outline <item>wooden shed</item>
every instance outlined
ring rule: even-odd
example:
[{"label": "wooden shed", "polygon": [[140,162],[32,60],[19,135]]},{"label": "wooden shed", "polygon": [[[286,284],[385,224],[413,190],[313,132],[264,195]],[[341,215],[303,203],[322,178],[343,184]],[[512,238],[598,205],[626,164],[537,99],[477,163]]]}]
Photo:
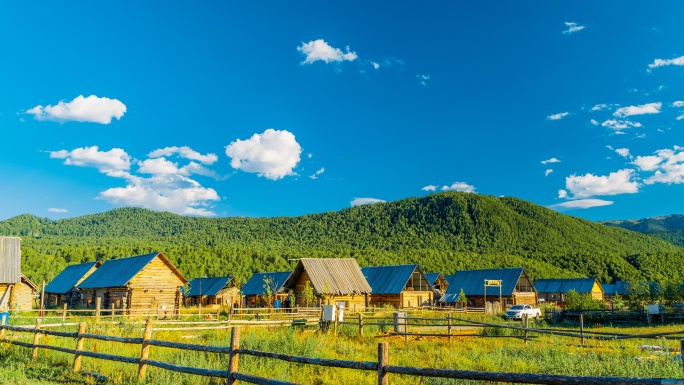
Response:
[{"label": "wooden shed", "polygon": [[581,294],[590,294],[594,299],[602,301],[604,298],[604,292],[602,287],[596,278],[558,278],[556,279],[540,279],[535,282],[535,287],[539,294],[539,298],[551,303],[558,303],[562,304],[565,300],[565,296],[569,291],[573,290]]},{"label": "wooden shed", "polygon": [[0,309],[8,309],[12,307],[12,303],[11,299],[14,286],[21,284],[22,280],[21,267],[21,257],[20,238],[12,237],[0,237]]},{"label": "wooden shed", "polygon": [[617,281],[612,284],[601,284],[604,291],[604,300],[611,303],[616,296],[625,297],[629,292],[629,283],[622,281]]},{"label": "wooden shed", "polygon": [[316,300],[315,305],[334,304],[349,309],[364,308],[370,301],[371,288],[364,276],[356,260],[352,258],[304,258],[299,261],[292,274],[284,285],[285,290],[291,290],[295,291],[296,305],[303,306],[305,297],[302,295],[308,281]]},{"label": "wooden shed", "polygon": [[140,310],[156,311],[160,313],[171,313],[179,309],[182,301],[181,287],[188,285],[188,281],[183,276],[169,261],[162,253],[153,253],[145,255],[111,260],[105,262],[81,283],[76,287],[84,293],[87,307],[95,306],[96,298],[101,298],[101,307],[110,310],[112,303],[115,309]]},{"label": "wooden shed", "polygon": [[424,306],[431,306],[434,293],[431,285],[426,277],[417,264],[411,264],[409,265],[381,266],[367,267],[361,269],[364,276],[371,287],[372,293],[370,300],[370,305],[390,305],[396,308],[408,308]]},{"label": "wooden shed", "polygon": [[21,283],[9,285],[5,284],[0,284],[0,293],[7,293],[7,299],[0,308],[1,311],[10,310],[26,311],[31,310],[37,305],[38,300],[35,296],[38,291],[38,287],[27,277],[22,274],[20,276]]},{"label": "wooden shed", "polygon": [[60,306],[66,303],[70,307],[81,307],[85,306],[85,299],[77,288],[77,286],[93,273],[97,268],[101,266],[101,262],[90,262],[86,263],[78,264],[68,266],[51,281],[45,287],[46,306]]},{"label": "wooden shed", "polygon": [[444,295],[449,286],[448,282],[444,276],[440,273],[427,273],[425,275],[429,282],[432,286],[434,294],[434,300],[437,301]]},{"label": "wooden shed", "polygon": [[517,304],[524,304],[537,305],[537,292],[524,268],[501,268],[497,269],[467,270],[459,271],[446,278],[449,283],[449,287],[440,302],[450,305],[457,303],[462,288],[468,300],[468,306],[475,307],[485,307],[485,302],[495,302],[502,301],[502,310]]},{"label": "wooden shed", "polygon": [[216,308],[223,307],[238,307],[241,302],[240,297],[240,283],[232,276],[224,277],[206,277],[196,278],[190,281],[190,289],[185,293],[187,306],[199,305]]},{"label": "wooden shed", "polygon": [[244,285],[241,290],[243,297],[243,306],[248,307],[253,307],[270,306],[273,304],[268,304],[263,300],[263,296],[266,291],[267,284],[274,296],[273,299],[283,301],[287,295],[284,286],[285,283],[291,275],[291,272],[268,272],[264,273],[254,273]]}]

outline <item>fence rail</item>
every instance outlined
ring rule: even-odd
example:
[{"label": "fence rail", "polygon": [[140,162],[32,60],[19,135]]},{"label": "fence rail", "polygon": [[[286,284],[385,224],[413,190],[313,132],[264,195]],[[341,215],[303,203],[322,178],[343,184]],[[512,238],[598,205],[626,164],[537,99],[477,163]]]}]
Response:
[{"label": "fence rail", "polygon": [[[543,374],[488,372],[399,366],[389,365],[389,345],[385,342],[378,343],[377,361],[367,362],[298,356],[240,348],[240,328],[232,327],[230,347],[209,346],[194,344],[188,344],[152,339],[152,320],[146,321],[143,338],[127,338],[86,333],[86,324],[81,322],[77,333],[55,332],[41,329],[41,324],[39,319],[34,327],[21,327],[1,325],[2,341],[14,345],[32,349],[32,360],[37,360],[39,348],[53,350],[74,356],[73,370],[80,373],[82,356],[92,358],[138,365],[138,379],[144,380],[147,366],[151,366],[170,371],[202,376],[226,378],[229,384],[235,384],[239,381],[255,384],[292,384],[287,382],[239,372],[239,356],[246,355],[301,364],[377,372],[378,385],[389,385],[389,374],[396,374],[412,376],[491,381],[511,383],[548,384],[594,384],[598,385],[637,384],[649,385],[662,384],[684,384],[684,380],[675,379],[573,376]],[[228,368],[224,370],[191,367],[149,359],[150,349],[153,346],[184,350],[200,351],[228,355]],[[83,349],[85,339],[92,339],[141,345],[141,353],[139,357],[131,357],[93,352]],[[42,334],[76,339],[76,349],[72,349],[38,343]],[[34,335],[33,344],[4,337],[4,331],[19,333],[29,333]],[[679,342],[684,347],[684,339]],[[102,375],[90,374],[102,378]]]}]

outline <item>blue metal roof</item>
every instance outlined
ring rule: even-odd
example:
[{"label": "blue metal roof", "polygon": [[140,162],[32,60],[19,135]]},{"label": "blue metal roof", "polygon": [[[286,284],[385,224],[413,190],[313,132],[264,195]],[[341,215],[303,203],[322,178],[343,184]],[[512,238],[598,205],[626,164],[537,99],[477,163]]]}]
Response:
[{"label": "blue metal roof", "polygon": [[99,262],[90,262],[86,263],[78,264],[68,266],[53,279],[50,283],[45,286],[45,293],[65,294],[74,288],[74,287],[92,267],[96,265]]},{"label": "blue metal roof", "polygon": [[259,295],[264,294],[264,283],[265,279],[273,281],[273,287],[277,287],[276,293],[281,292],[284,284],[290,276],[292,272],[268,272],[266,273],[255,273],[244,285],[241,290],[244,295]]},{"label": "blue metal roof", "polygon": [[594,285],[597,280],[594,278],[564,278],[562,279],[540,279],[535,282],[535,287],[538,293],[566,293],[572,290],[576,291],[578,293],[591,293]]},{"label": "blue metal roof", "polygon": [[[110,260],[107,261],[92,274],[80,284],[78,286],[79,289],[92,289],[114,287],[121,287],[125,285],[157,256],[164,256],[160,253],[151,253],[146,255]],[[184,282],[185,280],[176,269],[176,271]]]},{"label": "blue metal roof", "polygon": [[617,281],[612,284],[601,284],[604,290],[604,294],[610,296],[620,295],[622,296],[627,294],[629,287],[629,283],[622,281]]},{"label": "blue metal roof", "polygon": [[419,267],[416,263],[409,265],[383,266],[366,267],[361,270],[371,288],[373,294],[400,294],[406,286],[414,271]]},{"label": "blue metal roof", "polygon": [[438,277],[439,277],[440,273],[426,273],[425,276],[430,284],[434,286]]},{"label": "blue metal roof", "polygon": [[200,278],[196,278],[190,281],[190,288],[185,295],[190,297],[203,295],[204,296],[214,296],[231,282],[235,278],[231,276],[225,277],[214,277],[208,278],[204,277]]},{"label": "blue metal roof", "polygon": [[[447,303],[456,302],[460,294],[462,288],[466,296],[484,296],[484,280],[502,280],[501,293],[502,296],[511,296],[523,272],[523,268],[502,268],[500,269],[466,270],[460,271],[446,278],[449,284],[448,289],[439,301]],[[499,289],[495,287],[488,287],[486,295],[494,297],[499,295]]]}]

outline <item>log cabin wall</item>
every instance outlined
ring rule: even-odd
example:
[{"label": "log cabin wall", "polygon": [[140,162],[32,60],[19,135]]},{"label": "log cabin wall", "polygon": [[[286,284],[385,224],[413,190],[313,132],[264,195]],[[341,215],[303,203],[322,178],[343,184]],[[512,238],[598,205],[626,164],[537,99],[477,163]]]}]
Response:
[{"label": "log cabin wall", "polygon": [[185,284],[158,256],[149,263],[135,276],[130,280],[127,287],[133,290],[129,297],[129,309],[155,309],[167,311],[173,311],[179,307],[177,293],[178,289]]},{"label": "log cabin wall", "polygon": [[432,303],[433,295],[433,291],[405,291],[401,293],[402,302],[401,303],[401,308],[410,308],[424,306],[430,306]]},{"label": "log cabin wall", "polygon": [[514,293],[513,297],[514,301],[513,305],[520,304],[528,304],[534,306],[536,306],[537,302],[537,297],[536,293],[532,292],[517,292],[519,293]]},{"label": "log cabin wall", "polygon": [[13,310],[17,310],[26,311],[33,309],[34,299],[34,295],[36,292],[31,286],[24,282],[19,283],[21,284],[16,284],[13,288],[13,301],[11,305]]},{"label": "log cabin wall", "polygon": [[7,310],[10,308],[11,300],[11,289],[14,284],[0,283],[0,301],[2,301],[1,305],[0,310]]}]

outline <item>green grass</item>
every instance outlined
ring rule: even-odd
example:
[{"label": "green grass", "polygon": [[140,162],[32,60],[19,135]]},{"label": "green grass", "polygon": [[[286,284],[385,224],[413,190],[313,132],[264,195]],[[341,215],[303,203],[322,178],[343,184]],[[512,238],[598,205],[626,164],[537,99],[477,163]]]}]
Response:
[{"label": "green grass", "polygon": [[[507,338],[464,337],[411,339],[407,345],[401,337],[375,338],[375,332],[380,332],[382,327],[367,327],[363,338],[358,337],[358,326],[340,327],[337,334],[323,334],[312,328],[302,330],[290,328],[246,328],[241,331],[241,348],[276,352],[302,356],[376,362],[378,341],[387,341],[390,345],[390,364],[394,365],[488,371],[573,375],[683,378],[681,361],[675,361],[672,354],[659,354],[640,350],[637,346],[646,344],[677,348],[679,341],[649,340],[587,341],[586,347],[580,347],[578,340],[564,337],[538,336],[526,345],[522,340]],[[0,344],[0,383],[33,384],[95,384],[94,380],[75,374],[71,370],[73,356],[64,353],[40,350],[37,363],[30,363],[30,349]],[[376,373],[289,363],[271,359],[264,359],[241,355],[239,368],[242,372],[305,384],[377,384]],[[227,368],[227,356],[210,353],[182,351],[152,346],[150,358],[180,365],[218,369]],[[154,339],[206,345],[229,346],[230,332],[225,330],[211,331],[158,331],[153,334]],[[137,366],[83,357],[83,370],[109,376],[112,384],[137,384]],[[223,380],[176,373],[149,367],[145,383],[194,385],[221,384]],[[102,353],[139,357],[141,346],[99,341],[86,340],[85,349]],[[142,335],[141,325],[89,324],[88,333],[138,337]],[[470,384],[475,382],[391,375],[391,384]],[[647,333],[680,330],[681,326],[655,326],[642,328],[618,329],[622,332],[643,334]],[[74,348],[74,339],[44,336],[40,343]],[[33,334],[28,333],[16,334],[8,331],[6,336],[30,342]],[[617,331],[608,326],[586,330]],[[76,330],[72,327],[59,329]]]}]

